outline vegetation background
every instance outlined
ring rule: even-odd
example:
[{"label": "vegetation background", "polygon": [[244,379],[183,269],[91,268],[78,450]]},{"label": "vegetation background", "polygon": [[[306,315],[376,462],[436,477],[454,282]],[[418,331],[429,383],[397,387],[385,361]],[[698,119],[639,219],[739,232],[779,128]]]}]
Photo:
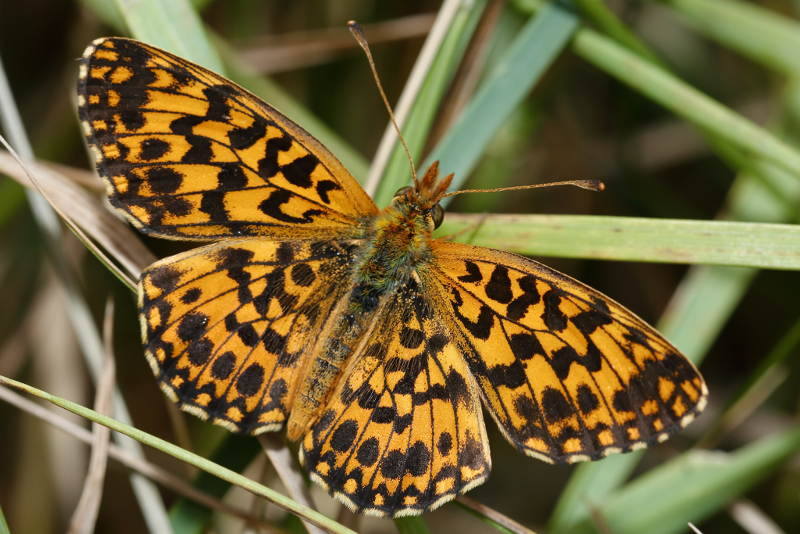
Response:
[{"label": "vegetation background", "polygon": [[[320,138],[374,192],[380,204],[408,180],[407,163],[391,142],[387,166],[375,155],[388,122],[364,58],[345,28],[351,18],[363,23],[390,100],[407,99],[397,110],[418,164],[436,158],[473,188],[572,178],[602,178],[608,187],[602,195],[571,189],[461,197],[451,205],[444,232],[456,231],[480,219],[482,226],[461,238],[534,256],[614,297],[656,325],[700,367],[711,389],[710,406],[698,421],[662,446],[584,466],[549,466],[516,453],[489,423],[494,469],[489,481],[460,501],[417,519],[390,520],[353,517],[312,486],[312,495],[334,532],[452,532],[519,531],[628,533],[687,532],[691,521],[701,532],[800,532],[800,429],[797,425],[800,329],[800,234],[796,226],[800,193],[800,20],[798,0],[577,0],[561,2],[510,0],[374,2],[366,0],[285,2],[248,0],[111,2],[30,0],[3,3],[0,19],[0,61],[11,92],[0,86],[1,130],[19,152],[48,165],[31,167],[50,200],[104,250],[125,276],[182,245],[143,239],[105,211],[99,181],[91,174],[75,114],[76,60],[92,38],[124,34],[146,40],[225,73],[256,92]],[[132,294],[37,199],[20,167],[3,151],[0,164],[0,373],[74,402],[124,419],[137,430],[160,436],[303,502],[305,483],[280,439],[240,439],[175,411],[159,391],[142,356]],[[205,467],[235,482],[233,488],[166,454],[110,439],[102,429],[47,403],[37,404],[0,385],[0,532],[226,532],[302,532],[303,523],[240,488],[244,484],[214,465]],[[295,512],[310,524],[318,517],[301,505]]]}]

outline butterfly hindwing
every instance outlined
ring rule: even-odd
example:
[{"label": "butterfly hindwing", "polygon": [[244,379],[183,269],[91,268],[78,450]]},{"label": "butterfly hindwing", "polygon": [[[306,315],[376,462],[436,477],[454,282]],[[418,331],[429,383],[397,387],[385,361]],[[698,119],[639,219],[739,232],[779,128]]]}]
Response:
[{"label": "butterfly hindwing", "polygon": [[185,410],[235,431],[252,434],[280,428],[286,419],[298,369],[327,315],[346,290],[356,246],[355,242],[283,242],[260,239],[226,240],[159,261],[144,271],[139,287],[140,312],[146,355],[164,391]]},{"label": "butterfly hindwing", "polygon": [[593,289],[532,260],[506,252],[436,240],[432,242],[434,260],[428,270],[439,297],[448,301],[450,325],[460,331],[467,359],[489,409],[510,442],[528,454],[550,462],[571,462],[599,458],[612,453],[636,449],[664,439],[690,422],[705,405],[705,384],[694,366],[651,327],[622,306]]},{"label": "butterfly hindwing", "polygon": [[333,229],[349,231],[364,217],[377,213],[374,203],[334,156],[307,132],[243,88],[199,66],[149,45],[124,38],[103,38],[88,47],[83,57],[78,88],[80,117],[100,174],[106,182],[110,203],[123,212],[137,227],[148,233],[167,238],[210,240],[223,237],[262,236],[295,237],[329,235]]},{"label": "butterfly hindwing", "polygon": [[354,510],[385,516],[415,515],[438,506],[484,481],[490,471],[490,459],[477,388],[463,358],[425,293],[412,281],[393,297],[376,319],[375,331],[359,353],[353,355],[354,366],[346,372],[319,419],[305,437],[301,447],[302,460],[313,477]]}]

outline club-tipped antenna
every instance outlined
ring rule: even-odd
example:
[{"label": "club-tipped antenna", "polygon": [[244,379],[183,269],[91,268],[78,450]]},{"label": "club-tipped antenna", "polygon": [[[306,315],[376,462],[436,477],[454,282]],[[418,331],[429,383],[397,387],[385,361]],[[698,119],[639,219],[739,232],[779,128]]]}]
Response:
[{"label": "club-tipped antenna", "polygon": [[419,184],[415,166],[410,150],[402,134],[380,80],[368,43],[361,27],[356,21],[352,20],[347,23],[348,28],[355,39],[364,52],[366,56],[375,82],[391,121],[408,159],[414,184],[418,188]]},{"label": "club-tipped antenna", "polygon": [[603,182],[599,180],[585,179],[572,180],[549,182],[545,183],[505,187],[485,189],[465,189],[453,191],[445,194],[442,198],[452,197],[458,195],[466,193],[484,193],[508,191],[522,190],[551,187],[560,186],[575,186],[580,188],[598,192],[604,190],[605,186]]}]

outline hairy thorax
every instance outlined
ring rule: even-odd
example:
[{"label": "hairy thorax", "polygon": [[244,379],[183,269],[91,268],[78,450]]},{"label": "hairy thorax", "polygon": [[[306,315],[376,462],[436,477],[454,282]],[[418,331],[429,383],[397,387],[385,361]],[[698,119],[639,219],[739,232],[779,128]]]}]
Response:
[{"label": "hairy thorax", "polygon": [[301,437],[318,416],[343,373],[344,367],[351,362],[351,356],[358,354],[360,346],[372,333],[379,309],[388,298],[415,275],[416,270],[429,260],[432,225],[429,217],[404,202],[395,202],[370,221],[362,250],[352,272],[349,293],[334,309],[306,361],[294,398],[287,427],[287,435],[291,441]]}]

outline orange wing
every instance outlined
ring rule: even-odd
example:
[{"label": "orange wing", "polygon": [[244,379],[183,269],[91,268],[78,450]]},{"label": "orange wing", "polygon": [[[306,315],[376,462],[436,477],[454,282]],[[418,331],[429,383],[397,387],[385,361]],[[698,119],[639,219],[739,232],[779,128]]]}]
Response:
[{"label": "orange wing", "polygon": [[207,240],[233,236],[331,236],[333,231],[352,236],[356,224],[377,211],[373,202],[338,160],[307,132],[249,92],[230,81],[195,64],[154,47],[133,40],[118,38],[97,39],[83,54],[78,87],[80,118],[100,174],[106,182],[110,202],[144,232],[166,238]]},{"label": "orange wing", "polygon": [[164,392],[183,409],[234,431],[251,434],[280,429],[285,421],[296,382],[297,368],[301,365],[331,309],[347,290],[357,242],[313,241],[282,242],[258,239],[230,240],[195,249],[157,262],[144,271],[139,287],[139,309],[146,356]]},{"label": "orange wing", "polygon": [[551,462],[575,462],[640,448],[663,439],[686,425],[705,407],[707,389],[696,368],[656,331],[625,308],[595,290],[530,259],[500,251],[437,240],[432,243],[434,260],[421,275],[432,292],[448,302],[447,323],[457,332],[471,371],[476,377],[486,405],[509,441],[527,454]]},{"label": "orange wing", "polygon": [[412,280],[391,299],[386,308],[376,319],[376,327],[330,398],[327,406],[302,443],[301,460],[314,478],[353,510],[381,516],[415,515],[437,507],[484,481],[489,473],[491,463],[477,387],[458,348],[427,294]]}]

